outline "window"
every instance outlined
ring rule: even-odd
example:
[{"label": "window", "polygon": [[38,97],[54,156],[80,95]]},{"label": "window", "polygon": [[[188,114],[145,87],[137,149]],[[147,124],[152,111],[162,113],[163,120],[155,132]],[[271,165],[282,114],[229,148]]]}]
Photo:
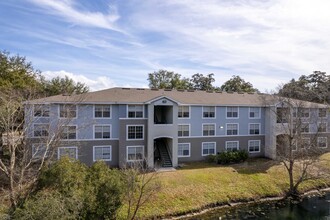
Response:
[{"label": "window", "polygon": [[65,156],[69,157],[71,159],[78,159],[78,151],[77,147],[59,147],[58,150],[58,159],[59,159]]},{"label": "window", "polygon": [[178,109],[178,117],[181,118],[188,118],[190,117],[189,106],[179,106]]},{"label": "window", "polygon": [[128,105],[128,118],[143,118],[143,105]]},{"label": "window", "polygon": [[[308,109],[304,108],[299,108],[301,109],[297,109],[298,118],[299,117],[304,118],[308,118],[309,116],[309,112],[311,111],[307,108]],[[294,112],[293,117],[296,117],[296,115]]]},{"label": "window", "polygon": [[279,107],[276,109],[277,119],[277,123],[288,123],[289,116],[290,112],[289,108],[283,107]]},{"label": "window", "polygon": [[300,148],[302,149],[306,149],[310,148],[310,138],[303,138],[302,137],[301,142]]},{"label": "window", "polygon": [[143,140],[143,125],[129,125],[131,126],[127,126],[127,139],[130,140]]},{"label": "window", "polygon": [[255,153],[260,152],[260,140],[249,140],[248,143],[248,149],[250,153]]},{"label": "window", "polygon": [[318,132],[327,132],[327,123],[319,123],[318,126]]},{"label": "window", "polygon": [[216,143],[214,142],[206,142],[202,143],[202,156],[213,155],[215,154],[216,150]]},{"label": "window", "polygon": [[238,124],[227,124],[227,135],[238,135]]},{"label": "window", "polygon": [[94,139],[110,139],[111,137],[111,125],[95,125],[94,128]]},{"label": "window", "polygon": [[226,150],[229,151],[235,151],[239,150],[239,142],[237,141],[227,141],[226,144]]},{"label": "window", "polygon": [[319,111],[319,115],[318,113],[319,117],[327,117],[327,109],[318,109]]},{"label": "window", "polygon": [[75,118],[77,115],[77,106],[75,105],[70,104],[66,105],[62,104],[59,106],[60,112],[60,118]]},{"label": "window", "polygon": [[111,105],[95,105],[94,108],[94,117],[97,118],[110,118],[111,116]]},{"label": "window", "polygon": [[258,107],[250,107],[249,112],[249,118],[256,118],[256,119],[260,118],[260,108]]},{"label": "window", "polygon": [[107,161],[111,161],[112,157],[111,156],[111,146],[94,146],[93,149],[93,161],[99,161],[97,160]]},{"label": "window", "polygon": [[215,124],[203,124],[203,136],[214,136],[215,134]]},{"label": "window", "polygon": [[34,105],[34,116],[37,117],[49,117],[50,106],[45,104],[37,104],[39,105]]},{"label": "window", "polygon": [[143,160],[144,156],[144,147],[142,146],[127,146],[127,161],[139,161]]},{"label": "window", "polygon": [[227,107],[227,118],[238,118],[238,107]]},{"label": "window", "polygon": [[189,130],[189,125],[178,125],[178,137],[187,137],[189,136],[189,132],[190,128]]},{"label": "window", "polygon": [[48,137],[49,133],[49,125],[47,124],[34,124],[34,131],[33,133],[34,137]]},{"label": "window", "polygon": [[317,140],[317,146],[320,148],[327,148],[327,137],[318,137]]},{"label": "window", "polygon": [[301,133],[309,133],[309,124],[307,123],[301,123]]},{"label": "window", "polygon": [[63,126],[63,129],[61,135],[61,139],[76,139],[76,126]]},{"label": "window", "polygon": [[253,135],[260,134],[260,124],[249,124],[249,134]]},{"label": "window", "polygon": [[215,107],[213,106],[203,106],[203,118],[215,118]]},{"label": "window", "polygon": [[33,144],[32,147],[32,158],[36,159],[40,159],[40,158],[44,157],[46,150],[46,145],[44,143],[40,143],[38,144]]},{"label": "window", "polygon": [[294,139],[293,138],[291,145],[292,152],[293,151],[297,151],[297,146],[298,144],[296,140]]},{"label": "window", "polygon": [[190,143],[179,143],[178,146],[178,157],[190,157]]}]

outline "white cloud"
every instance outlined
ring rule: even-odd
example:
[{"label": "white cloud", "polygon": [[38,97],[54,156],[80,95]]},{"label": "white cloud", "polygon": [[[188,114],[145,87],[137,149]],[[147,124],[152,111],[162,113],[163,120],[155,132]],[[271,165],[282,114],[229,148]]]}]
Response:
[{"label": "white cloud", "polygon": [[48,80],[58,76],[63,77],[67,76],[72,79],[76,82],[80,82],[85,84],[89,87],[91,91],[94,91],[116,87],[116,85],[109,77],[105,76],[101,76],[91,79],[83,75],[71,73],[63,70],[59,71],[46,71],[42,72],[42,75]]}]

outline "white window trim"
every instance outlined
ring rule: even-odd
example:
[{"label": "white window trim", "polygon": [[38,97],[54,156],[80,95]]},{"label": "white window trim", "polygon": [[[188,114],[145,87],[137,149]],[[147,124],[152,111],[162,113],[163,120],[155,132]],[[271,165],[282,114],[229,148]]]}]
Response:
[{"label": "white window trim", "polygon": [[[100,161],[112,161],[112,146],[110,145],[96,145],[98,146],[93,146],[93,162]],[[95,157],[95,149],[98,148],[106,148],[104,147],[110,148],[110,159],[102,159],[96,160]]]},{"label": "white window trim", "polygon": [[[112,105],[110,104],[94,104],[93,107],[93,119],[112,119]],[[95,117],[95,107],[98,106],[110,106],[110,117]]]},{"label": "white window trim", "polygon": [[[68,103],[66,104],[58,104],[58,117],[61,119],[77,119],[78,115],[78,108],[77,104],[72,104]],[[63,117],[60,116],[60,106],[62,105],[66,106],[64,105],[71,105],[75,106],[76,110],[76,116],[71,118]]]},{"label": "white window trim", "polygon": [[[216,131],[217,131],[216,127],[216,123],[202,123],[202,136],[205,137],[211,137],[216,136]],[[214,125],[214,135],[210,135],[204,136],[204,128],[203,130],[204,125]]]},{"label": "white window trim", "polygon": [[[249,107],[249,119],[261,119],[261,107]],[[259,110],[259,117],[250,117],[251,109],[252,108],[258,108]]]},{"label": "white window trim", "polygon": [[237,150],[241,149],[240,148],[239,143],[239,141],[226,141],[225,144],[225,148],[227,152],[227,143],[235,143],[233,142],[237,143]]},{"label": "white window trim", "polygon": [[321,109],[323,108],[318,108],[318,114],[317,112],[318,118],[327,118],[328,116],[328,112],[327,108],[324,108],[326,112],[326,115],[323,117],[321,117],[319,116],[320,110]]},{"label": "white window trim", "polygon": [[[328,147],[328,141],[327,137],[318,137],[317,139],[317,147],[323,149],[329,148]],[[321,138],[326,140],[326,147],[320,147],[318,146],[319,144],[319,139],[321,139]]]},{"label": "white window trim", "polygon": [[[311,140],[308,136],[308,138],[304,137],[306,138],[301,138],[301,141],[305,140],[309,140],[308,141],[309,146],[311,144]],[[305,147],[303,148],[300,149],[309,149]],[[310,146],[309,147],[310,149]]]},{"label": "white window trim", "polygon": [[[202,106],[202,119],[216,119],[216,114],[217,106]],[[204,117],[204,107],[214,107],[214,117]]]},{"label": "white window trim", "polygon": [[[311,124],[308,122],[303,122],[300,124],[304,125],[302,124],[308,124],[308,129],[309,131],[308,132],[302,131],[300,132],[304,134],[312,133],[311,130]],[[301,128],[300,127],[300,129],[301,129]]]},{"label": "white window trim", "polygon": [[61,139],[63,138],[59,139],[65,141],[72,140],[77,140],[78,138],[78,132],[77,125],[72,125],[68,124],[70,125],[65,125],[62,127],[69,127],[74,126],[75,128],[76,134],[76,138],[74,139]]},{"label": "white window trim", "polygon": [[[240,110],[239,106],[230,106],[226,106],[226,119],[239,119],[239,114],[240,116],[239,112]],[[237,109],[237,117],[229,117],[227,116],[228,110],[228,108],[235,108],[236,107]]]},{"label": "white window trim", "polygon": [[[110,124],[94,124],[93,127],[93,140],[108,140],[112,139],[112,125]],[[95,127],[98,126],[110,126],[110,138],[95,138]]]},{"label": "white window trim", "polygon": [[[248,126],[248,135],[253,136],[257,136],[261,135],[261,123],[249,123]],[[250,134],[250,125],[252,125],[253,124],[258,124],[259,126],[259,134]]]},{"label": "white window trim", "polygon": [[[191,125],[189,124],[178,124],[178,128],[180,125],[188,125],[189,129],[189,131],[187,132],[189,132],[188,136],[178,136],[178,138],[186,137],[190,137],[191,135]],[[178,130],[179,132],[179,129]]]},{"label": "white window trim", "polygon": [[34,123],[32,127],[33,129],[32,128],[33,132],[32,133],[34,138],[46,138],[49,136],[49,128],[48,130],[48,136],[35,136],[35,125],[47,125],[48,127],[48,128],[51,126],[47,123]]},{"label": "white window trim", "polygon": [[[192,156],[191,155],[191,143],[178,143],[178,145],[183,144],[188,144],[189,154],[190,155],[182,155],[182,156],[178,154],[178,158],[183,158]],[[179,145],[178,148],[179,150]]]},{"label": "white window trim", "polygon": [[178,119],[190,119],[191,117],[191,106],[190,105],[179,105],[178,108],[178,114],[179,112],[179,108],[180,106],[185,107],[189,106],[188,107],[189,115],[189,117],[178,117]]},{"label": "white window trim", "polygon": [[[215,149],[217,149],[216,142],[202,142],[202,149],[201,148],[202,152],[201,150],[202,156],[215,155],[216,155],[217,150]],[[214,145],[214,154],[203,154],[203,152],[204,146],[203,145],[206,143],[213,143]]]},{"label": "white window trim", "polygon": [[[261,151],[261,141],[260,140],[249,140],[248,143],[248,152],[253,154],[254,153],[260,153]],[[259,151],[250,151],[250,143],[253,141],[253,142],[257,141],[259,146]]]},{"label": "white window trim", "polygon": [[[145,152],[144,145],[133,145],[131,146],[126,146],[126,161],[128,162],[132,162],[143,161],[145,158]],[[143,157],[141,160],[128,160],[128,148],[130,148],[131,147],[142,147]]]},{"label": "white window trim", "polygon": [[[318,122],[317,125],[317,132],[320,133],[327,133],[328,131],[328,123],[326,122]],[[322,132],[319,132],[318,130],[320,126],[320,124],[325,124],[326,131]]]},{"label": "white window trim", "polygon": [[[144,119],[145,117],[145,106],[142,104],[127,104],[126,107],[126,118],[129,119]],[[142,106],[142,117],[140,118],[135,118],[137,117],[131,118],[129,118],[129,113],[128,115],[129,111],[129,106]]]},{"label": "white window trim", "polygon": [[[126,127],[126,141],[133,141],[140,140],[144,140],[145,133],[144,124],[127,124]],[[140,139],[129,139],[128,136],[128,127],[131,126],[142,126],[142,138]]]},{"label": "white window trim", "polygon": [[[48,118],[46,119],[50,118],[50,109],[51,111],[50,106],[51,108],[50,104],[33,104],[33,108],[32,106],[33,110],[33,117],[36,118]],[[49,110],[49,116],[35,116],[35,106],[37,105],[41,106],[39,105],[48,106]]]},{"label": "white window trim", "polygon": [[[240,134],[239,131],[239,123],[230,123],[226,123],[226,128],[225,135],[228,136],[238,136]],[[228,126],[230,124],[236,124],[237,126],[237,135],[229,135],[227,134]]]},{"label": "white window trim", "polygon": [[67,146],[63,147],[58,147],[57,158],[59,161],[60,157],[60,149],[71,149],[69,148],[74,149],[75,149],[76,153],[76,158],[74,159],[78,160],[78,147],[74,146]]}]

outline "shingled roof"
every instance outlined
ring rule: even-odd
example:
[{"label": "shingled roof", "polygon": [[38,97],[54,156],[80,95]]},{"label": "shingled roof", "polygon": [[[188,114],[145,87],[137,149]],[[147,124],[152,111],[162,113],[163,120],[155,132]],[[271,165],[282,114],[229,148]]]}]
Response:
[{"label": "shingled roof", "polygon": [[[70,103],[74,102],[85,103],[91,103],[95,104],[100,103],[124,104],[137,103],[148,103],[162,97],[166,97],[182,105],[215,105],[248,106],[263,106],[278,102],[273,96],[259,93],[241,93],[213,92],[209,91],[187,90],[154,89],[134,88],[119,88],[118,87],[99,91],[91,92],[85,94],[75,95],[59,95],[30,101],[29,103],[35,104],[40,103]],[[315,105],[315,103],[305,102],[308,106]],[[325,107],[323,104],[318,107]]]}]

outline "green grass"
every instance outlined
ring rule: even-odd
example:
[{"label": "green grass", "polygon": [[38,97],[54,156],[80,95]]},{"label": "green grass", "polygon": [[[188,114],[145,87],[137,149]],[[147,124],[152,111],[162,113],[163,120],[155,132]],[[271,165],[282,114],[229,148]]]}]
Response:
[{"label": "green grass", "polygon": [[[146,218],[154,216],[164,216],[189,212],[193,210],[199,210],[204,207],[231,202],[240,201],[256,200],[260,198],[280,196],[284,195],[289,185],[287,173],[282,165],[274,160],[261,159],[250,159],[245,163],[223,166],[200,162],[190,163],[174,172],[159,173],[157,177],[162,186],[160,192],[153,198],[154,199],[139,211],[139,218]],[[300,190],[304,191],[316,188],[330,186],[330,179],[322,180],[308,181],[301,185]],[[321,156],[328,161],[323,163],[323,166],[330,167],[330,153]]]}]

